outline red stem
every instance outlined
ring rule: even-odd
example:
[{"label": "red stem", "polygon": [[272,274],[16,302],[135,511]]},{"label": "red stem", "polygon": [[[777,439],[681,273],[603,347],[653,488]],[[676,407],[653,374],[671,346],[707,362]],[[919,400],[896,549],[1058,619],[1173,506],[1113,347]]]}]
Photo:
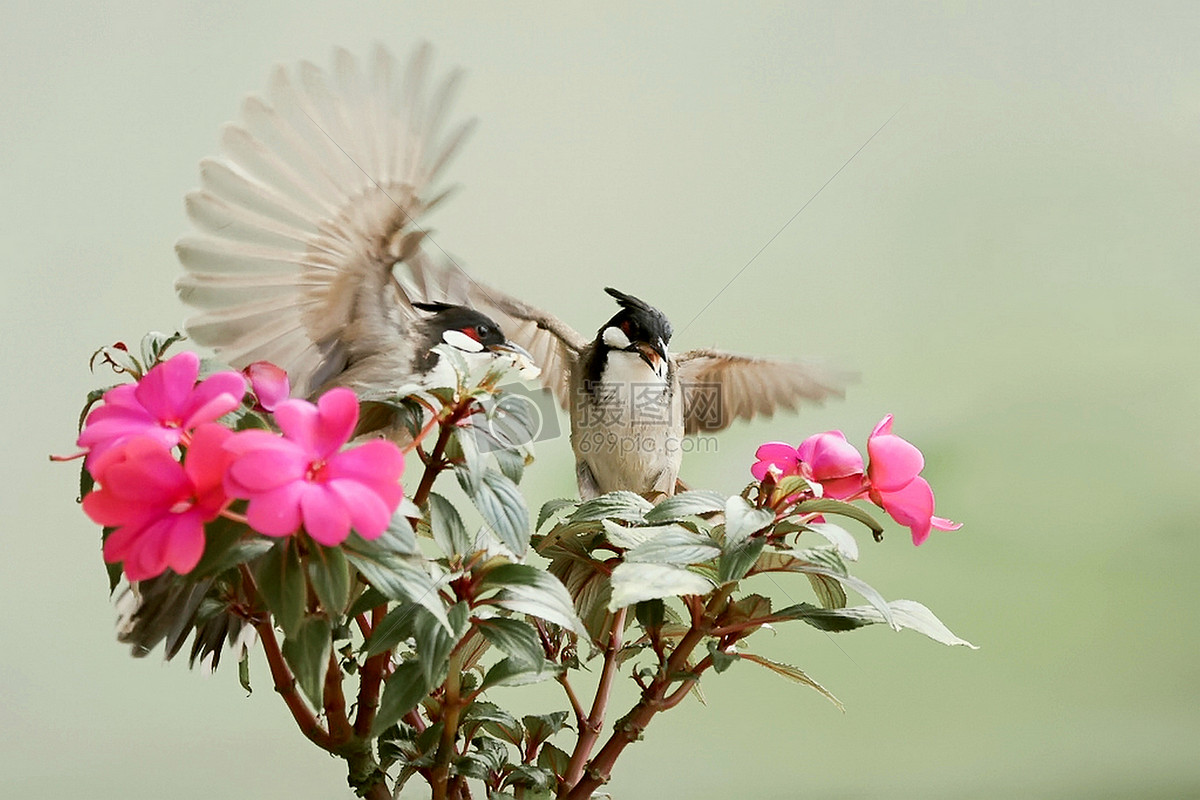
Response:
[{"label": "red stem", "polygon": [[[353,728],[354,734],[360,738],[368,738],[375,719],[379,703],[383,674],[390,657],[390,651],[384,651],[366,660],[362,670],[358,695],[356,717]],[[386,605],[373,608],[371,630],[377,626],[386,612]]]},{"label": "red stem", "polygon": [[616,657],[623,644],[623,633],[628,608],[620,608],[614,616],[607,645],[605,650],[604,663],[594,699],[590,715],[580,726],[578,740],[563,778],[564,785],[572,785],[579,781],[588,760],[602,730],[614,679],[617,672]]}]

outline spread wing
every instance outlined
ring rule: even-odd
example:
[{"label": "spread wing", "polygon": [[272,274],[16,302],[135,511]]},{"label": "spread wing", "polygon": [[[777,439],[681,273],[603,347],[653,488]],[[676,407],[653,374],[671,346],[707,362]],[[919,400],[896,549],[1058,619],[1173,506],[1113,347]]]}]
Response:
[{"label": "spread wing", "polygon": [[553,394],[564,409],[569,407],[570,388],[569,377],[580,353],[589,343],[580,333],[555,316],[475,280],[457,265],[449,262],[436,262],[431,258],[417,258],[405,263],[407,275],[401,280],[404,291],[414,297],[419,296],[473,307],[497,322],[509,340],[526,349],[541,370],[540,380]]},{"label": "spread wing", "polygon": [[201,188],[187,196],[187,211],[198,232],[180,239],[175,249],[187,273],[176,282],[180,298],[200,311],[185,325],[190,336],[236,368],[258,360],[270,360],[288,371],[295,394],[306,396],[354,361],[374,356],[409,364],[411,352],[405,333],[420,316],[391,273],[396,261],[418,258],[422,231],[415,221],[446,195],[435,193],[435,181],[472,126],[469,121],[442,132],[460,75],[452,72],[429,91],[429,47],[419,47],[403,71],[384,48],[377,46],[365,71],[347,51],[337,50],[329,73],[305,61],[294,73],[277,66],[264,96],[250,95],[243,103],[239,119],[223,126],[219,156],[201,161]]},{"label": "spread wing", "polygon": [[778,408],[795,412],[798,405],[805,401],[818,404],[830,396],[843,397],[845,384],[855,379],[852,374],[837,372],[810,362],[789,362],[751,357],[707,349],[695,349],[676,356],[677,369],[683,393],[685,433],[714,432],[726,428],[736,419],[750,419],[757,415],[771,417]]}]

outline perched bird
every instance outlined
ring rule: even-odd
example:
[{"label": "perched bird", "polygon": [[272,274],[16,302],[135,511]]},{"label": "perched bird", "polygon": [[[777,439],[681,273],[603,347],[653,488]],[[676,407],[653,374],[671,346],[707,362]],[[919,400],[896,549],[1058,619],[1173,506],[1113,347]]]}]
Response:
[{"label": "perched bird", "polygon": [[569,413],[578,487],[584,500],[613,490],[628,490],[649,496],[671,495],[676,491],[685,435],[722,431],[736,420],[771,415],[778,409],[794,411],[802,401],[818,403],[830,396],[841,396],[850,375],[812,363],[764,359],[710,349],[694,349],[675,355],[669,351],[673,330],[664,313],[640,299],[608,287],[605,291],[616,300],[621,310],[600,327],[591,342],[556,317],[480,283],[460,281],[467,294],[465,301],[501,321],[514,341],[529,350],[541,368],[541,380]]}]

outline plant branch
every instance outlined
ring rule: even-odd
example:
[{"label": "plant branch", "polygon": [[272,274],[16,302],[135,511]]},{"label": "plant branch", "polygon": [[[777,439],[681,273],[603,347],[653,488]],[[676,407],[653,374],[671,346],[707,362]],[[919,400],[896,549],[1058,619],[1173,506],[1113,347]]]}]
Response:
[{"label": "plant branch", "polygon": [[[354,730],[355,735],[361,738],[369,737],[375,718],[379,703],[383,674],[388,664],[391,653],[386,650],[367,659],[361,673]],[[386,611],[386,605],[373,608],[371,627],[372,631],[380,623]]]},{"label": "plant branch", "polygon": [[[579,780],[602,730],[614,679],[617,672],[616,657],[623,644],[623,634],[628,608],[621,608],[614,615],[604,656],[604,663],[594,699],[590,715],[580,726],[576,745],[563,778],[564,785],[572,785]],[[583,709],[577,707],[577,715]]]},{"label": "plant branch", "polygon": [[354,737],[354,730],[348,718],[342,682],[343,673],[335,652],[331,652],[323,686],[323,702],[331,743],[336,747],[346,744]]},{"label": "plant branch", "polygon": [[431,770],[430,780],[433,791],[433,800],[448,800],[449,796],[448,792],[450,780],[450,763],[455,753],[455,743],[457,736],[461,713],[465,705],[460,696],[462,672],[462,654],[454,650],[450,656],[444,690],[441,737],[433,766]]},{"label": "plant branch", "polygon": [[638,740],[656,713],[678,704],[698,679],[700,671],[711,664],[711,657],[706,657],[675,691],[668,696],[668,691],[681,673],[688,672],[688,660],[697,646],[709,635],[713,620],[723,611],[736,584],[732,584],[716,591],[705,605],[698,600],[685,600],[692,614],[692,625],[673,650],[665,666],[661,668],[643,692],[641,698],[629,713],[616,723],[614,731],[594,758],[589,762],[582,776],[575,782],[564,779],[561,797],[565,800],[588,800],[598,788],[608,781],[615,761],[628,745]]},{"label": "plant branch", "polygon": [[[275,691],[281,696],[302,733],[317,746],[330,752],[335,748],[329,735],[320,725],[314,713],[306,704],[296,689],[296,681],[287,665],[268,615],[252,621],[262,643],[272,677]],[[261,600],[254,577],[247,565],[243,563],[240,567],[243,585],[247,591],[253,607],[261,606]]]}]

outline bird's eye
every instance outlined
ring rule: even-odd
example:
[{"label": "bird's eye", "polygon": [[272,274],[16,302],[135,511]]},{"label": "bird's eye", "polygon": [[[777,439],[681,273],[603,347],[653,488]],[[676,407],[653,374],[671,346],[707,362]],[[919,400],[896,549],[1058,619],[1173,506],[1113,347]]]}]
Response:
[{"label": "bird's eye", "polygon": [[485,324],[483,324],[476,327],[478,335],[482,338],[490,334],[491,330],[489,326]]}]

